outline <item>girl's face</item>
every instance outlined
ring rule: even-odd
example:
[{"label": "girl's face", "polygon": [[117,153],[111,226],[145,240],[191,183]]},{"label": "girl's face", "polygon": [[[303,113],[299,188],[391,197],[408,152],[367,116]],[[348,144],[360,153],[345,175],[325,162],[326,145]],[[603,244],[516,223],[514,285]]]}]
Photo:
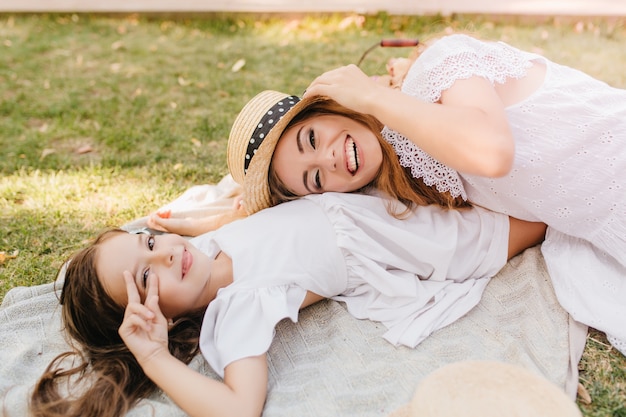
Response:
[{"label": "girl's face", "polygon": [[284,132],[276,147],[272,159],[273,167],[278,177],[290,191],[298,195],[305,195],[330,191],[341,192],[351,192],[361,188],[373,181],[381,166],[383,157],[381,147],[375,134],[362,124],[346,117],[338,115],[323,115],[308,119],[291,127]]},{"label": "girl's face", "polygon": [[157,236],[142,234],[118,234],[101,243],[96,260],[96,271],[101,282],[106,291],[119,305],[126,306],[128,298],[123,273],[128,270],[133,277],[142,301],[145,300],[150,272],[159,278],[159,305],[164,315],[169,318],[175,318],[193,310],[207,306],[215,296],[215,292],[210,285],[212,260],[179,235],[167,234]]}]

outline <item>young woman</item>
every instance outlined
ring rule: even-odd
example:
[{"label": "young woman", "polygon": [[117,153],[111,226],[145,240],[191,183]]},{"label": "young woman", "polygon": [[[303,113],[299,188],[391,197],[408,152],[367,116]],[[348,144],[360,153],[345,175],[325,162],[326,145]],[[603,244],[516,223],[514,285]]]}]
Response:
[{"label": "young woman", "polygon": [[[251,212],[298,195],[328,191],[358,191],[365,183],[381,189],[395,197],[408,199],[417,204],[456,202],[449,207],[459,206],[464,201],[529,221],[544,222],[550,227],[542,249],[561,304],[576,320],[606,332],[612,344],[626,354],[626,304],[626,197],[626,90],[613,88],[574,69],[558,65],[539,55],[523,52],[501,42],[483,42],[465,35],[450,35],[430,44],[410,67],[400,90],[384,87],[352,65],[321,74],[308,88],[302,101],[289,105],[290,110],[268,133],[257,127],[270,118],[254,106],[266,98],[257,95],[244,109],[236,121],[229,142],[233,143],[229,164],[233,177],[244,185],[246,208]],[[253,151],[273,155],[272,163],[263,167],[270,179],[270,188],[263,189],[263,179],[245,176],[245,164],[255,165]],[[397,174],[400,164],[420,184],[412,189],[421,197],[412,198],[405,185],[414,183]],[[396,149],[392,157],[383,143],[377,149],[374,138],[380,139],[380,130],[371,119],[383,122],[382,136]],[[309,113],[308,108],[323,100],[336,103]],[[238,142],[244,143],[249,153],[238,150]],[[261,143],[255,131],[266,138]]]},{"label": "young woman", "polygon": [[[47,369],[32,395],[32,409],[35,416],[119,416],[158,386],[190,416],[260,416],[267,391],[267,368],[265,355],[270,345],[276,323],[286,317],[297,321],[298,310],[325,297],[343,301],[353,316],[382,322],[388,329],[384,337],[392,343],[414,346],[434,331],[465,315],[480,299],[485,285],[510,257],[541,240],[546,226],[517,220],[484,209],[444,210],[436,206],[422,207],[402,221],[388,215],[384,198],[355,194],[326,193],[282,204],[189,240],[176,235],[136,235],[110,230],[69,260],[61,297],[62,317],[69,335],[78,342],[79,357],[72,363],[65,362],[73,353],[61,354]],[[204,357],[224,382],[196,373],[186,366],[196,352],[198,343]],[[76,389],[65,393],[66,382]]]}]

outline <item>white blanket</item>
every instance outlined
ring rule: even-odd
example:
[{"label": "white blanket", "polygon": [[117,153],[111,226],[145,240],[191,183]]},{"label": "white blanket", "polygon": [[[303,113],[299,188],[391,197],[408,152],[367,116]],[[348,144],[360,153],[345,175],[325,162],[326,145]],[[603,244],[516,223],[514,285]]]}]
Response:
[{"label": "white blanket", "polygon": [[[445,364],[468,359],[492,359],[521,365],[547,378],[575,398],[578,379],[577,365],[583,352],[587,328],[573,321],[557,301],[539,249],[535,247],[514,258],[489,284],[479,305],[463,318],[435,333],[414,349],[392,346],[380,336],[387,330],[378,323],[355,319],[347,313],[343,305],[333,301],[323,301],[302,311],[298,324],[285,320],[278,325],[274,342],[269,351],[269,392],[263,416],[385,416],[408,402],[421,378]],[[10,417],[25,417],[30,389],[52,358],[69,349],[60,327],[60,310],[54,283],[30,287],[17,287],[8,292],[0,308],[0,405]],[[235,186],[229,176],[218,184],[194,187],[167,206],[175,215],[186,216],[202,215],[230,206]],[[159,392],[131,411],[128,416],[185,416],[183,412]],[[202,373],[217,378],[200,355],[189,365]],[[127,225],[128,229],[144,227],[145,218]]]}]

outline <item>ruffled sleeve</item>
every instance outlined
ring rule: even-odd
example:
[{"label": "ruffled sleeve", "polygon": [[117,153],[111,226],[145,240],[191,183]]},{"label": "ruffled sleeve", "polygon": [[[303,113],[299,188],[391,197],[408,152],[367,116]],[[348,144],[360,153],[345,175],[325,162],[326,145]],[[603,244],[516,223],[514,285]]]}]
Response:
[{"label": "ruffled sleeve", "polygon": [[274,287],[258,288],[239,288],[234,284],[221,290],[215,300],[211,302],[205,314],[200,337],[200,348],[203,355],[212,368],[223,378],[225,366],[233,362],[246,357],[257,356],[265,353],[269,348],[273,339],[276,324],[286,317],[296,323],[299,309],[307,291],[295,285],[283,285]]},{"label": "ruffled sleeve", "polygon": [[286,317],[295,322],[307,291],[311,291],[323,297],[330,297],[340,293],[346,288],[347,276],[345,262],[341,252],[337,246],[335,233],[324,211],[310,200],[295,200],[263,211],[224,226],[208,237],[214,242],[200,245],[207,253],[215,253],[215,246],[232,258],[234,282],[228,286],[219,290],[216,299],[209,304],[203,321],[200,344],[201,351],[213,369],[222,376],[227,365],[242,358],[261,355],[267,351],[272,341],[276,324]]}]

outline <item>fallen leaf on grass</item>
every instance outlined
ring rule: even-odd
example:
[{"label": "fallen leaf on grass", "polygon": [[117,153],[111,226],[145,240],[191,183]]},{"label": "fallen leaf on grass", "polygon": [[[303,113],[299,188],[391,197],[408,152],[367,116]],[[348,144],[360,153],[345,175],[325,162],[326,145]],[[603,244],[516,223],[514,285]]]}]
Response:
[{"label": "fallen leaf on grass", "polygon": [[296,19],[294,20],[292,20],[285,25],[282,31],[283,34],[286,34],[295,31],[300,25],[300,20]]},{"label": "fallen leaf on grass", "polygon": [[3,251],[0,251],[0,265],[4,264],[5,262],[6,261],[10,259],[14,259],[18,256],[19,252],[19,250],[14,250],[13,252],[9,254]]},{"label": "fallen leaf on grass", "polygon": [[362,28],[364,24],[365,20],[364,16],[359,15],[357,16],[350,16],[345,18],[339,23],[338,27],[340,30],[344,30],[354,24],[357,28]]},{"label": "fallen leaf on grass", "polygon": [[54,149],[46,148],[44,149],[43,149],[40,157],[40,161],[42,160],[49,155],[53,154],[57,151]]},{"label": "fallen leaf on grass", "polygon": [[83,145],[78,148],[75,151],[76,154],[84,154],[89,153],[93,151],[93,149],[91,145]]},{"label": "fallen leaf on grass", "polygon": [[245,59],[240,59],[235,62],[231,69],[232,72],[237,72],[241,70],[244,66],[246,62]]},{"label": "fallen leaf on grass", "polygon": [[201,141],[196,138],[191,138],[191,141],[194,146],[199,147],[201,146]]}]

